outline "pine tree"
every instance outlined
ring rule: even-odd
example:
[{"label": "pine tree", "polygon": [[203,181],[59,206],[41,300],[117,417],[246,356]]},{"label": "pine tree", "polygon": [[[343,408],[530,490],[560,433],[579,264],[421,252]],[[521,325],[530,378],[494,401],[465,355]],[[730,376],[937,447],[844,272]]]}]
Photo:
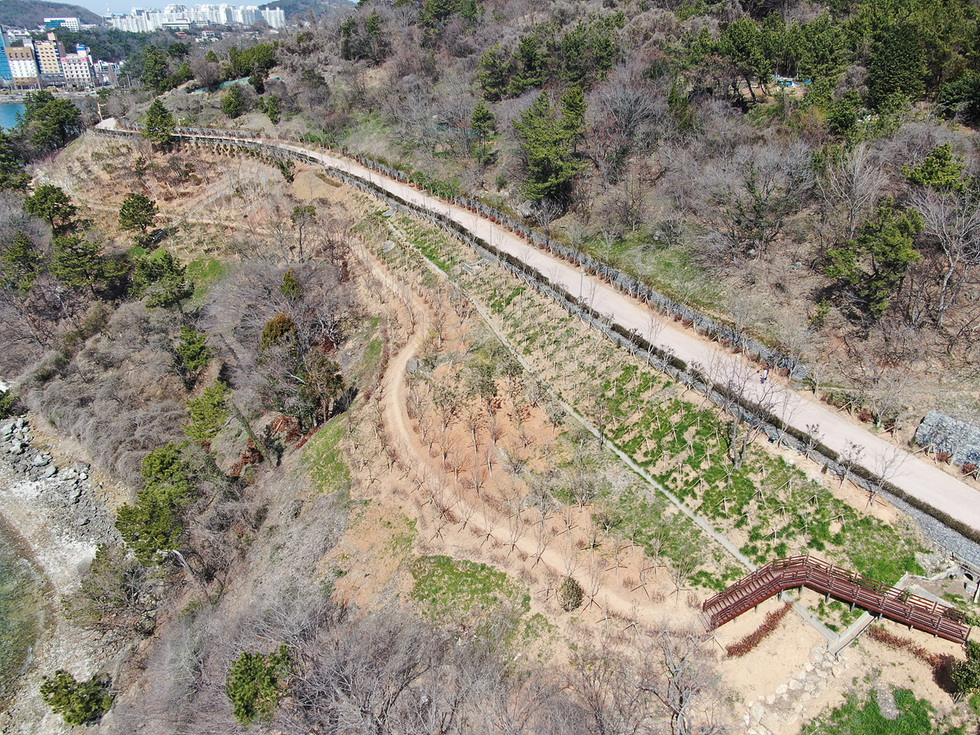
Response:
[{"label": "pine tree", "polygon": [[39,690],[44,701],[55,713],[60,714],[68,725],[88,725],[98,723],[111,706],[113,698],[109,691],[109,680],[94,676],[86,681],[78,681],[66,671],[59,669],[50,677],[45,676]]},{"label": "pine tree", "polygon": [[951,144],[947,143],[930,152],[919,166],[904,166],[903,173],[910,184],[931,188],[940,192],[960,192],[967,186],[963,178],[965,163],[962,158],[953,155]]},{"label": "pine tree", "polygon": [[199,397],[187,401],[187,405],[189,421],[185,428],[187,436],[209,449],[212,440],[217,436],[229,415],[227,400],[230,392],[227,386],[220,381],[205,389]]},{"label": "pine tree", "polygon": [[44,219],[51,227],[55,233],[70,231],[74,226],[74,217],[77,210],[67,193],[58,186],[46,184],[38,187],[24,202],[24,208],[29,214]]},{"label": "pine tree", "polygon": [[159,47],[151,45],[146,48],[143,56],[141,77],[144,87],[154,91],[159,94],[165,91],[165,80],[169,73],[169,66],[165,52]]},{"label": "pine tree", "polygon": [[248,101],[239,84],[233,84],[221,99],[221,106],[222,112],[230,118],[234,119],[239,117],[247,111],[248,105]]},{"label": "pine tree", "polygon": [[921,94],[924,85],[925,67],[922,44],[918,30],[911,24],[896,23],[884,27],[875,40],[868,69],[868,105],[874,110],[882,110],[906,104],[911,99],[915,99]]},{"label": "pine tree", "polygon": [[552,103],[548,93],[542,93],[513,125],[521,140],[528,176],[523,190],[529,198],[537,201],[548,199],[561,206],[567,206],[574,178],[585,168],[585,164],[576,153],[575,147],[584,130],[584,98],[579,90],[572,90],[563,99],[563,115]]},{"label": "pine tree", "polygon": [[156,144],[167,147],[172,141],[175,128],[175,121],[172,115],[159,99],[155,99],[147,112],[143,136]]},{"label": "pine tree", "polygon": [[0,256],[0,287],[9,285],[21,292],[27,292],[33,287],[40,272],[44,259],[34,242],[22,232],[18,232],[9,246]]},{"label": "pine tree", "polygon": [[24,190],[30,181],[30,177],[23,169],[23,162],[15,150],[11,137],[0,131],[0,190]]},{"label": "pine tree", "polygon": [[196,496],[197,492],[191,467],[183,458],[180,446],[172,442],[162,448],[148,453],[143,462],[141,473],[147,484],[138,492],[136,505],[123,505],[117,513],[116,526],[124,540],[141,562],[148,564],[160,561],[158,555],[160,551],[176,550],[184,527],[180,517],[181,512]]},{"label": "pine tree", "polygon": [[158,210],[155,201],[140,193],[131,193],[124,200],[119,211],[119,219],[120,227],[125,230],[137,230],[140,234],[137,242],[141,243],[145,241],[148,229],[153,226]]},{"label": "pine tree", "polygon": [[102,282],[104,259],[101,253],[102,247],[98,242],[88,240],[79,235],[67,235],[56,237],[53,242],[54,256],[51,269],[56,278],[69,287],[78,288],[87,288],[93,291]]},{"label": "pine tree", "polygon": [[131,294],[139,298],[145,298],[147,306],[168,308],[175,307],[179,310],[183,301],[193,295],[195,285],[186,277],[186,269],[166,249],[160,249],[151,256],[139,259],[136,263],[131,290]]},{"label": "pine tree", "polygon": [[477,104],[471,117],[471,127],[479,146],[477,158],[482,163],[487,163],[489,159],[488,148],[488,143],[490,136],[495,132],[495,118],[492,112],[484,101],[480,100]]},{"label": "pine tree", "polygon": [[181,328],[178,342],[174,349],[174,368],[188,389],[192,387],[199,371],[207,365],[213,355],[212,351],[207,343],[207,334],[185,325]]},{"label": "pine tree", "polygon": [[921,215],[914,209],[897,209],[892,200],[887,200],[879,206],[875,215],[862,226],[856,239],[840,247],[828,250],[827,255],[830,262],[825,271],[828,276],[835,279],[857,299],[858,305],[875,319],[880,318],[889,306],[891,297],[900,286],[911,264],[923,258],[915,247],[914,238],[923,228],[924,223]]},{"label": "pine tree", "polygon": [[479,63],[479,71],[477,75],[485,99],[492,102],[499,101],[507,93],[511,78],[513,66],[510,55],[501,45],[494,45],[483,54]]}]

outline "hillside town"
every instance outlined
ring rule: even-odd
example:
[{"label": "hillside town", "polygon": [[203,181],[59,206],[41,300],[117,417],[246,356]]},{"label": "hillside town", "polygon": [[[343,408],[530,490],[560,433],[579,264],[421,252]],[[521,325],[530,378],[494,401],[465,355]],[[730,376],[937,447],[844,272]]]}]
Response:
[{"label": "hillside town", "polygon": [[[95,25],[82,23],[78,17],[45,17],[43,26],[35,29],[4,27],[0,33],[0,87],[16,90],[56,88],[74,90],[82,90],[117,86],[121,63],[96,59],[85,44],[68,45],[58,40],[57,31],[61,29],[72,32],[95,28]],[[195,6],[169,5],[162,10],[134,7],[128,15],[106,15],[104,21],[114,29],[131,33],[149,33],[167,29],[176,33],[222,26],[251,26],[262,21],[274,30],[286,25],[283,9],[252,6],[210,5],[204,4]],[[200,37],[207,39],[210,32],[204,30]]]},{"label": "hillside town", "polygon": [[0,34],[0,41],[4,52],[0,57],[0,76],[3,86],[17,90],[49,88],[86,89],[116,85],[120,67],[118,63],[94,59],[86,45],[77,44],[70,50],[50,31],[44,40],[35,40],[28,32],[17,29]]}]

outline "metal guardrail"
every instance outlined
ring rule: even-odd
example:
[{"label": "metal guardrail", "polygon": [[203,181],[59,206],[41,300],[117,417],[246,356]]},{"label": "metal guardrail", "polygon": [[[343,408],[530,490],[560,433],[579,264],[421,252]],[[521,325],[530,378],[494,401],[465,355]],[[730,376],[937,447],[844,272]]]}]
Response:
[{"label": "metal guardrail", "polygon": [[711,629],[719,627],[769,598],[787,589],[805,586],[819,592],[853,604],[888,618],[954,642],[965,643],[973,629],[966,624],[964,614],[956,609],[897,588],[887,586],[880,582],[807,555],[774,560],[705,602],[701,608],[708,616]]},{"label": "metal guardrail", "polygon": [[[670,317],[723,344],[729,345],[767,365],[783,369],[796,380],[804,380],[809,374],[809,367],[779,351],[716,319],[708,316],[655,290],[638,279],[565,244],[543,235],[507,214],[481,201],[457,194],[443,196],[451,203],[480,215],[516,234],[535,247],[541,248],[599,277],[623,293],[654,306]],[[174,137],[187,139],[202,138],[226,138],[232,145],[247,141],[261,141],[263,137],[260,132],[184,127],[175,127]],[[423,184],[407,173],[370,158],[343,150],[340,154],[388,177],[403,182]],[[142,133],[142,128],[117,120],[115,129],[122,133]],[[300,145],[307,141],[300,139],[268,139],[269,143],[287,142]],[[293,153],[294,158],[304,158]]]}]

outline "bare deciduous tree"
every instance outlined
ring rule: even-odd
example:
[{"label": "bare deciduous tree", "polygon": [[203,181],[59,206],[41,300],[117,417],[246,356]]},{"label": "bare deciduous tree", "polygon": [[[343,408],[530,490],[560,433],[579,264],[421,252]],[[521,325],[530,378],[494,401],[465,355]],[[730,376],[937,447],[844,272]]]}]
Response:
[{"label": "bare deciduous tree", "polygon": [[948,310],[954,305],[964,283],[968,282],[973,269],[980,261],[980,202],[971,194],[940,193],[932,190],[917,191],[912,204],[921,214],[925,223],[923,233],[937,245],[942,257],[942,265],[938,269],[938,295],[934,308],[934,316],[937,326],[942,327]]},{"label": "bare deciduous tree", "polygon": [[825,239],[828,244],[853,239],[862,220],[884,194],[889,179],[881,165],[872,155],[867,144],[861,144],[841,154],[828,164],[817,181],[817,190],[824,207],[824,218],[830,226]]}]

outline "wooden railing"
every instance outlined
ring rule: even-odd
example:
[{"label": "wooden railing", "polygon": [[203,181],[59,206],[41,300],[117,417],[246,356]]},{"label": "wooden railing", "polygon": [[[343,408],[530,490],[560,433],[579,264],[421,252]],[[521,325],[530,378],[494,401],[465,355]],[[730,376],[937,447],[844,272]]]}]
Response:
[{"label": "wooden railing", "polygon": [[709,620],[711,630],[718,627],[784,590],[804,586],[819,592],[856,605],[869,611],[958,643],[964,643],[972,631],[961,612],[937,602],[885,585],[878,581],[836,566],[811,556],[806,555],[774,560],[705,602],[702,607]]}]

